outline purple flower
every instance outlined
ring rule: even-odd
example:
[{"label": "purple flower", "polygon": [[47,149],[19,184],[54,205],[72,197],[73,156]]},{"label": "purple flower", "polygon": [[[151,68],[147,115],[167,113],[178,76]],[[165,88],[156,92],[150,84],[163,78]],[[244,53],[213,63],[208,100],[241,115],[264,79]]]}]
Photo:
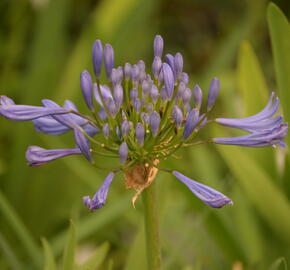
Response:
[{"label": "purple flower", "polygon": [[92,52],[92,59],[94,71],[96,78],[98,78],[100,74],[102,65],[103,51],[103,49],[102,44],[100,40],[96,40],[93,45]]},{"label": "purple flower", "polygon": [[75,128],[74,131],[74,135],[75,141],[82,154],[86,157],[88,161],[93,162],[93,158],[91,154],[90,148],[90,144],[88,140],[85,136],[81,130],[81,128]]},{"label": "purple flower", "polygon": [[159,129],[160,121],[160,117],[159,113],[158,113],[155,111],[150,114],[150,118],[149,121],[153,137],[157,136]]},{"label": "purple flower", "polygon": [[6,96],[2,95],[1,97],[0,95],[0,105],[8,105],[6,106],[11,105],[15,105],[15,102],[10,98]]},{"label": "purple flower", "polygon": [[47,149],[49,150],[36,146],[29,146],[26,152],[26,158],[28,162],[29,166],[35,167],[38,166],[45,164],[53,160],[67,156],[81,154],[81,152],[79,148],[71,149]]},{"label": "purple flower", "polygon": [[159,75],[161,69],[162,63],[162,61],[160,57],[156,56],[155,55],[152,65],[152,72],[155,79],[157,79]]},{"label": "purple flower", "polygon": [[213,78],[211,82],[210,89],[209,89],[207,109],[208,111],[212,109],[214,105],[218,94],[220,89],[220,83],[219,79],[215,78]]},{"label": "purple flower", "polygon": [[[1,104],[0,107],[0,114],[10,120],[17,121],[26,121],[36,119],[40,117],[49,116],[47,115],[65,114],[69,112],[65,109],[60,107],[56,109],[54,109],[38,106],[21,105],[7,104]],[[9,102],[7,99],[3,102]]]},{"label": "purple flower", "polygon": [[110,78],[111,72],[114,66],[114,52],[113,47],[109,44],[105,44],[104,49],[103,55],[104,57],[104,62],[106,73],[108,78]]},{"label": "purple flower", "polygon": [[160,57],[161,59],[162,55],[163,49],[164,44],[163,39],[160,35],[156,35],[154,41],[153,50],[154,48],[154,56],[156,57]]},{"label": "purple flower", "polygon": [[93,101],[92,97],[93,85],[92,79],[90,73],[86,70],[82,72],[80,78],[80,83],[82,91],[83,96],[86,103],[90,110],[93,111],[94,109]]},{"label": "purple flower", "polygon": [[136,125],[135,129],[135,133],[138,145],[143,146],[144,144],[145,130],[143,125],[139,122]]},{"label": "purple flower", "polygon": [[250,147],[261,147],[278,145],[282,147],[285,147],[285,143],[283,141],[287,134],[288,130],[288,125],[287,123],[283,123],[278,126],[272,129],[256,132],[246,135],[235,137],[222,137],[214,138],[211,140],[215,143],[219,144],[232,145],[236,145]]},{"label": "purple flower", "polygon": [[172,116],[176,125],[177,128],[180,128],[181,125],[183,120],[183,114],[181,110],[178,106],[175,105],[172,110]]},{"label": "purple flower", "polygon": [[124,66],[124,75],[126,80],[128,80],[131,76],[131,71],[132,67],[130,63],[126,63]]},{"label": "purple flower", "polygon": [[188,104],[190,101],[192,93],[191,92],[190,88],[186,88],[183,92],[181,98],[182,96],[182,100],[184,104]]},{"label": "purple flower", "polygon": [[125,164],[127,160],[128,156],[128,147],[126,142],[124,142],[120,145],[119,149],[119,153],[120,161],[121,164]]},{"label": "purple flower", "polygon": [[230,199],[223,194],[219,192],[214,189],[193,180],[176,171],[172,171],[173,175],[190,189],[191,191],[196,197],[209,206],[215,208],[220,208],[227,204],[231,204],[232,206],[233,202]]},{"label": "purple flower", "polygon": [[123,101],[123,87],[120,85],[116,85],[114,89],[114,97],[115,103],[117,108],[120,109],[121,106]]},{"label": "purple flower", "polygon": [[174,56],[170,54],[166,54],[165,59],[166,63],[169,65],[171,69],[173,74],[173,78],[174,82],[176,82],[177,74],[176,76],[175,61]]},{"label": "purple flower", "polygon": [[199,111],[195,109],[192,109],[188,115],[186,119],[185,127],[184,129],[183,138],[185,139],[189,138],[196,126],[199,120]]},{"label": "purple flower", "polygon": [[123,137],[127,137],[129,135],[130,129],[130,124],[128,120],[124,120],[126,121],[123,121],[121,127],[122,135]]},{"label": "purple flower", "polygon": [[177,79],[180,79],[183,68],[183,58],[181,54],[179,53],[177,53],[174,58],[174,62],[176,73]]},{"label": "purple flower", "polygon": [[105,204],[109,188],[113,179],[115,175],[112,171],[106,178],[104,182],[97,192],[95,194],[92,199],[88,196],[83,197],[83,201],[86,206],[87,206],[89,210],[93,211],[100,208]]},{"label": "purple flower", "polygon": [[194,99],[195,103],[195,107],[198,109],[200,109],[202,102],[202,91],[200,87],[198,86],[200,85],[196,85],[193,90]]},{"label": "purple flower", "polygon": [[153,102],[156,103],[158,99],[159,95],[158,89],[156,85],[154,83],[151,87],[150,92],[150,96]]}]

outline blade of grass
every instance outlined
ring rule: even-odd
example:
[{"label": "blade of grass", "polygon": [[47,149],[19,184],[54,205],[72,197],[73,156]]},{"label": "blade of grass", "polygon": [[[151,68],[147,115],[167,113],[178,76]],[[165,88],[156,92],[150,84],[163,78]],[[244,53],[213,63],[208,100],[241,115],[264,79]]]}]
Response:
[{"label": "blade of grass", "polygon": [[76,228],[72,221],[70,221],[70,227],[68,232],[66,244],[63,256],[62,270],[72,270],[74,267],[74,258],[77,238],[76,233]]},{"label": "blade of grass", "polygon": [[19,239],[25,250],[31,259],[31,261],[35,266],[39,266],[40,264],[41,253],[37,245],[27,229],[18,215],[14,209],[10,204],[3,193],[0,190],[0,209],[2,213],[13,230]]},{"label": "blade of grass", "polygon": [[272,47],[274,59],[274,64],[279,93],[281,97],[281,101],[283,105],[284,115],[285,113],[286,120],[290,121],[290,108],[289,104],[290,98],[290,78],[289,74],[290,70],[290,53],[289,55],[290,47],[290,25],[282,11],[274,4],[270,3],[267,10],[267,16],[269,27]]},{"label": "blade of grass", "polygon": [[44,251],[44,270],[57,270],[55,261],[52,250],[50,245],[44,237],[42,240],[42,243]]}]

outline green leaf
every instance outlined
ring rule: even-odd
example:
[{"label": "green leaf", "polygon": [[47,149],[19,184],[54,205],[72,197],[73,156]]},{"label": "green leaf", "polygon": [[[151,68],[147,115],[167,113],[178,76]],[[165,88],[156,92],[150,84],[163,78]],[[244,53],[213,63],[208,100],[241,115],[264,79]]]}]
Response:
[{"label": "green leaf", "polygon": [[251,156],[247,155],[242,151],[236,147],[228,146],[217,146],[217,148],[238,181],[243,188],[247,196],[252,202],[261,215],[268,223],[275,233],[284,241],[290,241],[290,206],[287,199],[278,187],[273,182],[269,176],[257,163]]},{"label": "green leaf", "polygon": [[245,41],[241,44],[239,53],[237,75],[238,73],[238,84],[245,110],[247,115],[255,114],[265,106],[267,102],[268,96],[266,82],[257,58],[249,42]]},{"label": "green leaf", "polygon": [[275,5],[275,4],[271,3],[268,5],[267,16],[273,53],[275,70],[279,93],[283,107],[284,112],[286,120],[290,121],[290,108],[289,104],[290,100],[290,75],[289,77],[290,69],[290,25],[282,11]]},{"label": "green leaf", "polygon": [[[287,270],[288,268],[286,259],[284,257],[280,257],[282,258],[278,258],[270,267],[269,270],[278,270],[280,269]],[[283,268],[280,268],[280,266],[283,266]]]},{"label": "green leaf", "polygon": [[44,251],[44,270],[56,270],[56,264],[55,262],[53,253],[51,247],[45,238],[43,238],[42,241],[42,243]]},{"label": "green leaf", "polygon": [[76,243],[76,229],[74,224],[71,220],[70,222],[70,226],[68,234],[68,236],[64,252],[63,256],[63,260],[62,269],[65,270],[72,270],[74,265],[74,259]]},{"label": "green leaf", "polygon": [[80,270],[94,270],[99,268],[103,263],[106,257],[109,250],[109,244],[107,243],[105,243],[100,246],[100,247],[96,249],[93,253],[87,260],[87,261],[77,268]]}]

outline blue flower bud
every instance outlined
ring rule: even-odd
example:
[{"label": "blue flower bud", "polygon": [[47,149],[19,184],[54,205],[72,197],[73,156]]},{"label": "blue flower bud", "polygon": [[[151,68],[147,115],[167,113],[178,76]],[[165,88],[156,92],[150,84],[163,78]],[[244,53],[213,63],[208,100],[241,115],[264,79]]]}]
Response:
[{"label": "blue flower bud", "polygon": [[96,78],[98,78],[100,74],[102,65],[103,51],[103,49],[102,44],[100,40],[96,40],[93,45],[92,52],[92,58],[94,71]]},{"label": "blue flower bud", "polygon": [[74,131],[74,138],[76,143],[78,147],[81,151],[83,155],[87,158],[88,161],[93,162],[93,158],[91,154],[90,148],[90,144],[88,140],[85,136],[80,129],[81,128],[75,128]]},{"label": "blue flower bud", "polygon": [[111,82],[113,86],[115,86],[120,83],[120,75],[118,69],[113,68],[111,72],[110,79]]},{"label": "blue flower bud", "polygon": [[108,78],[110,78],[112,69],[113,69],[114,65],[114,52],[113,47],[109,44],[105,44],[104,49],[104,61],[106,73]]},{"label": "blue flower bud", "polygon": [[167,96],[170,98],[172,97],[174,90],[174,76],[171,68],[168,64],[164,63],[162,66],[163,77],[164,79],[164,84],[167,92]]},{"label": "blue flower bud", "polygon": [[185,84],[186,85],[187,85],[189,81],[189,77],[187,73],[183,72],[182,72],[180,76],[180,81],[184,82]]},{"label": "blue flower bud", "polygon": [[162,86],[160,91],[160,95],[163,102],[164,100],[164,102],[169,99],[168,94],[166,90],[165,86]]},{"label": "blue flower bud", "polygon": [[130,131],[130,125],[129,121],[126,120],[122,122],[121,127],[122,135],[123,137],[127,137]]},{"label": "blue flower bud", "polygon": [[185,83],[181,81],[178,86],[178,87],[177,97],[182,97],[184,90],[185,92],[186,87]]},{"label": "blue flower bud", "polygon": [[124,75],[123,68],[120,66],[118,66],[117,71],[118,69],[119,83],[121,83],[124,77]]},{"label": "blue flower bud", "polygon": [[156,58],[155,56],[152,64],[152,72],[155,79],[157,79],[159,75],[161,69],[162,63],[162,62],[161,58],[156,56]]},{"label": "blue flower bud", "polygon": [[92,111],[94,108],[92,96],[92,92],[93,86],[92,79],[90,73],[86,70],[82,72],[80,78],[80,83],[82,91],[83,96],[86,103],[90,110]]},{"label": "blue flower bud", "polygon": [[140,71],[145,71],[146,68],[145,63],[143,60],[139,60],[137,64],[139,68]]},{"label": "blue flower bud", "polygon": [[181,54],[179,53],[177,53],[174,58],[174,61],[176,73],[177,79],[180,79],[182,71],[183,71],[183,58]]},{"label": "blue flower bud", "polygon": [[159,130],[160,122],[160,117],[159,113],[158,113],[155,111],[151,113],[149,121],[152,133],[154,137],[157,136]]},{"label": "blue flower bud", "polygon": [[184,104],[186,104],[190,102],[191,96],[192,94],[190,88],[186,88],[183,92],[182,95],[182,100]]},{"label": "blue flower bud", "polygon": [[150,92],[151,86],[151,82],[147,81],[148,80],[143,80],[142,85],[142,92],[144,96],[148,96]]},{"label": "blue flower bud", "polygon": [[148,103],[146,107],[147,112],[151,113],[152,112],[153,112],[154,107],[152,103]]},{"label": "blue flower bud", "polygon": [[106,122],[103,126],[102,130],[103,134],[105,137],[106,138],[110,137],[109,136],[110,130],[108,122],[107,124]]},{"label": "blue flower bud", "polygon": [[198,86],[200,85],[196,85],[193,90],[194,99],[195,103],[195,107],[198,109],[200,109],[202,102],[202,91],[200,87]]},{"label": "blue flower bud", "polygon": [[181,110],[178,106],[175,105],[172,110],[172,116],[173,118],[177,128],[180,128],[183,120],[183,114]]},{"label": "blue flower bud", "polygon": [[113,99],[111,98],[109,98],[107,104],[108,109],[111,114],[111,116],[114,118],[115,117],[118,110],[118,108],[117,108],[115,103]]},{"label": "blue flower bud", "polygon": [[177,80],[175,66],[174,56],[170,54],[166,54],[165,59],[166,62],[170,67],[173,73],[173,76],[175,83]]},{"label": "blue flower bud", "polygon": [[125,141],[120,145],[119,149],[119,153],[120,161],[121,164],[125,164],[127,160],[128,156],[128,147],[126,142]]},{"label": "blue flower bud", "polygon": [[131,73],[132,67],[130,63],[126,63],[124,67],[124,75],[126,80],[127,80],[131,77]]},{"label": "blue flower bud", "polygon": [[136,88],[132,88],[130,92],[130,98],[133,103],[134,101],[134,100],[138,98],[138,90]]},{"label": "blue flower bud", "polygon": [[163,47],[163,42],[164,44],[162,37],[160,35],[156,35],[154,41],[153,50],[154,48],[154,56],[160,57],[160,58],[162,57]]},{"label": "blue flower bud", "polygon": [[135,133],[137,142],[138,145],[143,146],[144,144],[145,130],[143,125],[139,122],[136,125],[135,129]]},{"label": "blue flower bud", "polygon": [[153,102],[154,102],[155,104],[158,99],[159,94],[157,86],[153,84],[151,87],[150,91],[150,95]]},{"label": "blue flower bud", "polygon": [[116,85],[114,89],[114,98],[117,109],[120,109],[121,106],[123,101],[123,87],[120,85]]},{"label": "blue flower bud", "polygon": [[132,82],[135,87],[138,85],[139,79],[139,75],[140,71],[138,66],[137,65],[133,65],[132,68],[131,72]]},{"label": "blue flower bud", "polygon": [[199,120],[199,111],[195,109],[192,109],[188,115],[186,119],[185,127],[184,129],[183,138],[186,139],[191,135],[197,124]]},{"label": "blue flower bud", "polygon": [[134,109],[138,112],[140,112],[141,106],[141,102],[139,98],[135,98],[137,99],[133,100],[133,105]]},{"label": "blue flower bud", "polygon": [[215,78],[213,78],[211,82],[211,83],[208,95],[208,100],[207,109],[208,111],[211,110],[214,105],[218,94],[220,89],[220,83],[219,79]]},{"label": "blue flower bud", "polygon": [[148,113],[142,112],[140,115],[141,118],[146,125],[150,124],[149,123],[149,120],[150,118]]}]

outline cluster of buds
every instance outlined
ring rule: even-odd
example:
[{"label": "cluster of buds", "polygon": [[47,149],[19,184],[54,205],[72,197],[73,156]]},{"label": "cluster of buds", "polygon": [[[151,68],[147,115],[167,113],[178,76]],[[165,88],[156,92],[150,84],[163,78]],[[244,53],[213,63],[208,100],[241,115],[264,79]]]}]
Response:
[{"label": "cluster of buds", "polygon": [[[82,154],[86,159],[97,167],[94,160],[94,154],[106,156],[119,157],[120,165],[109,173],[104,182],[93,197],[85,196],[83,200],[86,206],[92,211],[100,208],[105,204],[109,188],[117,172],[124,172],[126,187],[135,189],[137,193],[133,198],[133,203],[141,192],[151,184],[155,178],[158,170],[162,170],[173,175],[184,184],[204,203],[217,209],[232,202],[228,197],[212,188],[191,179],[176,171],[158,167],[161,161],[173,156],[175,152],[181,148],[203,143],[211,143],[252,147],[272,146],[276,145],[285,146],[283,140],[287,133],[288,127],[287,123],[282,122],[282,116],[274,116],[278,111],[279,99],[272,94],[266,107],[256,115],[240,119],[219,118],[215,119],[209,119],[210,113],[216,101],[220,88],[220,81],[216,78],[212,79],[206,100],[204,103],[203,92],[197,84],[192,89],[188,86],[189,80],[188,74],[183,71],[183,58],[180,53],[163,55],[163,39],[158,34],[153,41],[154,57],[151,69],[151,74],[146,73],[145,62],[141,60],[134,64],[127,63],[123,66],[114,67],[114,49],[109,43],[103,46],[100,40],[95,40],[92,51],[93,77],[87,69],[81,73],[80,84],[84,100],[90,112],[89,116],[79,112],[73,102],[67,100],[62,107],[50,100],[42,100],[43,106],[36,106],[16,105],[13,100],[5,96],[0,97],[0,115],[15,121],[21,121],[32,120],[37,131],[43,133],[53,135],[59,135],[73,130],[76,147],[71,149],[46,149],[36,146],[30,146],[27,151],[26,156],[30,166],[38,166],[59,158],[70,155]],[[213,122],[245,131],[249,134],[237,137],[211,138],[204,141],[196,141],[197,133],[208,124]],[[100,79],[100,74],[104,63],[107,80],[107,84],[103,84]]]}]

